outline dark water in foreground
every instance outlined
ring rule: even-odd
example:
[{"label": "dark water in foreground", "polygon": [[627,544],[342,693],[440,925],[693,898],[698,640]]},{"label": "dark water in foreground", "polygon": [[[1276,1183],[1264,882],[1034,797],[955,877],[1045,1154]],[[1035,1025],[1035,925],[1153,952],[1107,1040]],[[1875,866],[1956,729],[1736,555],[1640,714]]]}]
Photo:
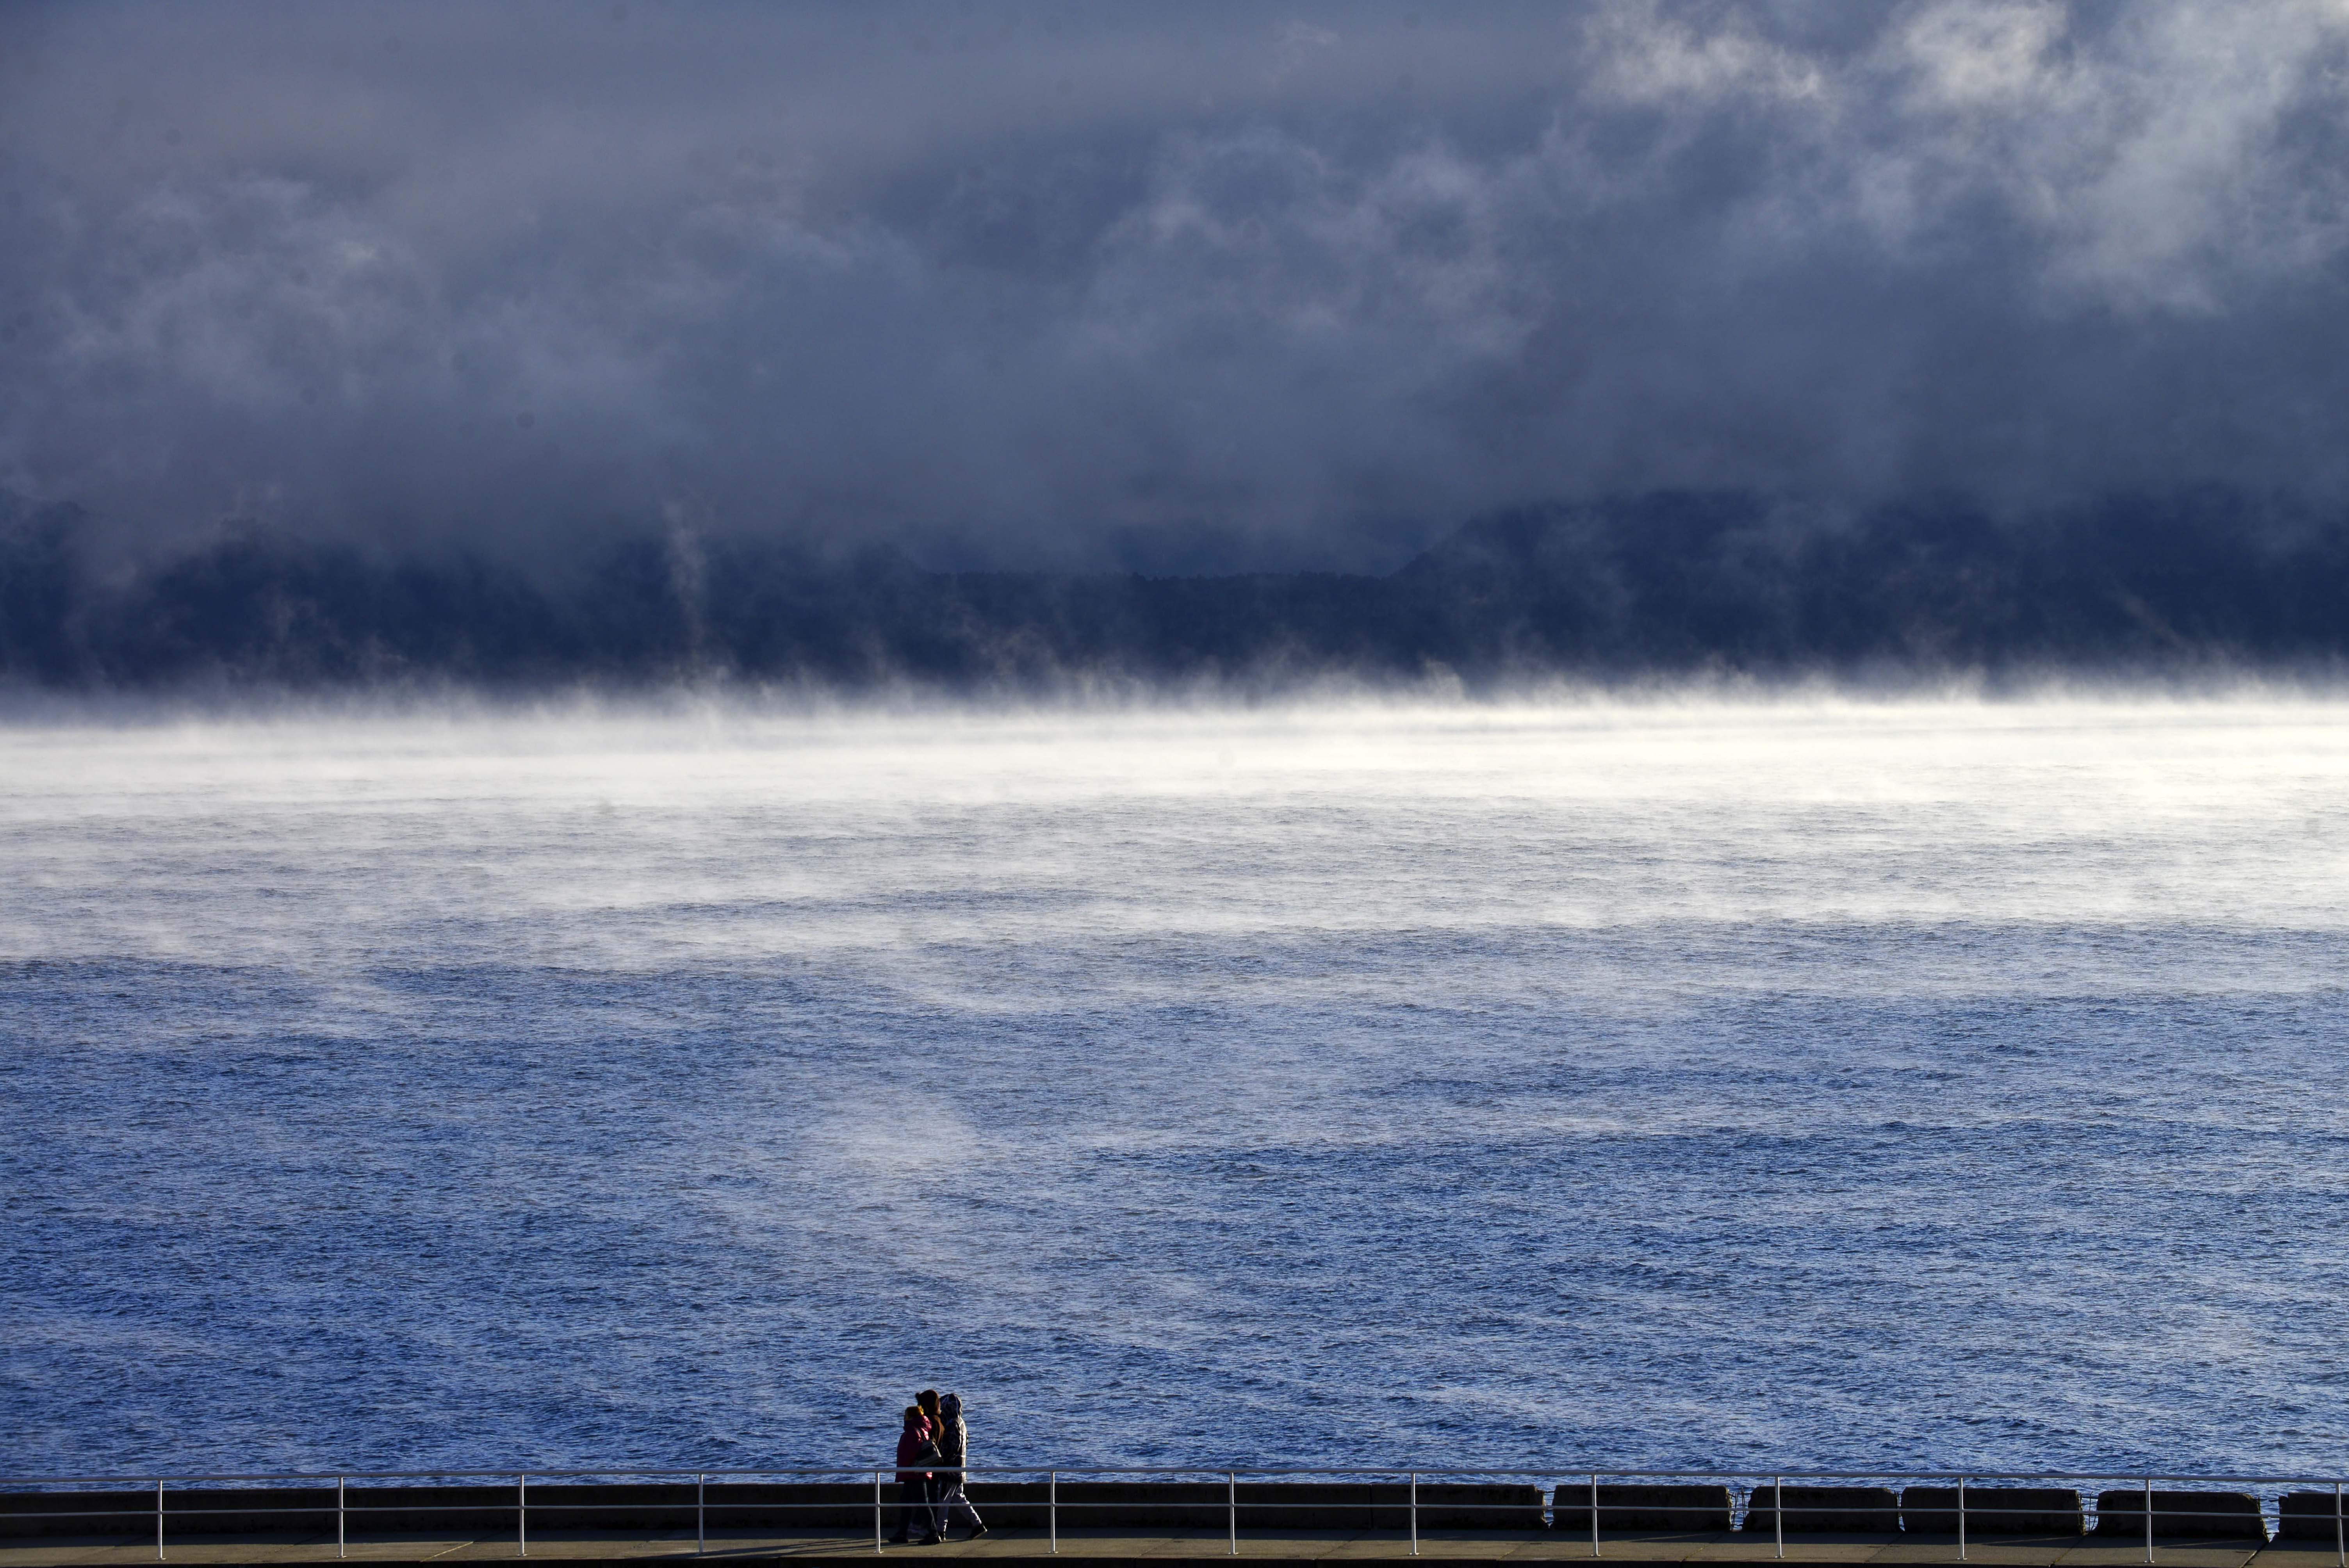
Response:
[{"label": "dark water in foreground", "polygon": [[871,1463],[914,1387],[965,1391],[984,1461],[2335,1469],[2349,1430],[2348,1180],[2348,707],[2054,704],[1317,710],[1281,714],[795,721],[741,713],[0,730],[0,1416],[13,1470]]}]

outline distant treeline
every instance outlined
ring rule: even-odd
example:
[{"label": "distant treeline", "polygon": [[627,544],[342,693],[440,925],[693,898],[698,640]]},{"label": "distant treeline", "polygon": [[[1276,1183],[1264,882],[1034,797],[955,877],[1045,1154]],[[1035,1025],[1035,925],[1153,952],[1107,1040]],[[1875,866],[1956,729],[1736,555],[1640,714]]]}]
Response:
[{"label": "distant treeline", "polygon": [[1830,514],[1741,493],[1675,492],[1514,510],[1475,521],[1390,576],[1306,573],[1182,578],[926,571],[889,550],[833,557],[783,543],[652,537],[610,544],[557,578],[466,554],[391,560],[351,548],[255,533],[103,583],[84,561],[79,511],[0,503],[0,676],[54,688],[153,687],[218,680],[299,686],[437,682],[508,687],[714,677],[857,689],[885,682],[972,692],[1096,677],[1278,684],[1333,676],[1384,681],[1448,673],[1475,686],[1557,674],[1612,679],[1713,671],[1771,676],[2329,669],[2349,656],[2349,515],[2214,489],[2004,517],[1946,499]]}]

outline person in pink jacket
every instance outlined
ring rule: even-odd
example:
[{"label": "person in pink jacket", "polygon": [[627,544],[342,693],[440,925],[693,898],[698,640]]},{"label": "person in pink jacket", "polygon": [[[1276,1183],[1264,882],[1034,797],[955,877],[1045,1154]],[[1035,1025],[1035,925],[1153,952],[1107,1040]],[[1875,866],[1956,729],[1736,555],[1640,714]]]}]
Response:
[{"label": "person in pink jacket", "polygon": [[934,1504],[933,1474],[917,1467],[925,1462],[936,1463],[939,1458],[933,1428],[918,1405],[905,1408],[904,1424],[896,1445],[896,1480],[900,1488],[896,1532],[891,1540],[895,1543],[907,1543],[917,1517],[925,1529],[919,1544],[938,1544],[944,1540]]}]

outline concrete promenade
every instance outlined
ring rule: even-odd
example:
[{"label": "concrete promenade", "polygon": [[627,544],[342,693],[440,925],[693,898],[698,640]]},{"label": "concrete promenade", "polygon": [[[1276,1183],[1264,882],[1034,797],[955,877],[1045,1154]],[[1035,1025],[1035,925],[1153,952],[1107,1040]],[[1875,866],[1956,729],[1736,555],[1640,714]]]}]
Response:
[{"label": "concrete promenade", "polygon": [[[1230,1542],[1226,1534],[1062,1532],[1055,1556],[1042,1532],[1019,1529],[937,1546],[888,1546],[885,1554],[895,1559],[1032,1559],[1061,1568],[1230,1563]],[[1454,1531],[1422,1533],[1419,1554],[1450,1568],[1592,1561],[1588,1537]],[[2075,1536],[2061,1538],[2000,1537],[1968,1542],[1966,1563],[2001,1568],[2137,1568],[2147,1561],[2143,1544]],[[1788,1564],[1954,1564],[1960,1561],[1954,1536],[1788,1534],[1783,1562]],[[1601,1536],[1600,1559],[1639,1563],[1773,1563],[1781,1562],[1768,1535],[1725,1532],[1696,1534]],[[652,1533],[533,1532],[526,1561],[542,1568],[631,1560],[695,1558],[696,1540],[689,1531]],[[197,1537],[166,1543],[165,1562],[209,1567],[334,1563],[336,1542],[329,1533]],[[788,1560],[796,1564],[872,1563],[875,1554],[871,1536],[711,1532],[706,1559],[719,1563]],[[2287,1539],[2269,1543],[2158,1542],[2156,1568],[2337,1568],[2333,1544]],[[1242,1534],[1239,1559],[1280,1563],[1410,1559],[1410,1540],[1400,1532]],[[45,1537],[0,1542],[0,1568],[126,1568],[157,1562],[153,1538]],[[372,1564],[510,1563],[519,1560],[513,1537],[471,1539],[451,1534],[351,1540],[346,1561]]]}]

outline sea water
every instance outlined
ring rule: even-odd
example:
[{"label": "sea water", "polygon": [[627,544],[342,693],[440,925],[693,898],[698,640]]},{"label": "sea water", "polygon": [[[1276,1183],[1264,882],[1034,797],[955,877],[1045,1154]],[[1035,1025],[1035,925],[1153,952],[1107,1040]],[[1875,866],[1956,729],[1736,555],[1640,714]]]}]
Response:
[{"label": "sea water", "polygon": [[0,728],[0,1420],[11,1471],[873,1464],[916,1387],[963,1391],[980,1463],[2235,1470],[2337,1470],[2348,1429],[2349,707],[2319,700],[2102,699],[2014,702],[1653,701],[797,714],[744,706],[115,721],[39,718]]}]

